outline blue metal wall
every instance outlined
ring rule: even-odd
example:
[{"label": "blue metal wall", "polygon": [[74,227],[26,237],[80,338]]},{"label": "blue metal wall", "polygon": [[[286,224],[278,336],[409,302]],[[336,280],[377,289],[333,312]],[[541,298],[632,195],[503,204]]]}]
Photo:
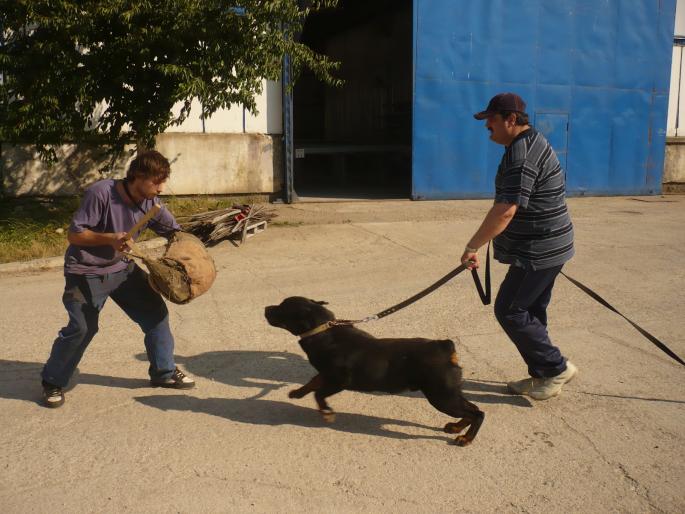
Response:
[{"label": "blue metal wall", "polygon": [[491,142],[483,123],[473,119],[473,113],[483,109],[492,95],[505,91],[517,92],[526,100],[531,121],[552,143],[566,169],[569,195],[655,194],[660,192],[666,134],[667,106],[676,0],[414,0],[414,47],[413,198],[421,199],[493,197],[494,177],[503,148]]}]

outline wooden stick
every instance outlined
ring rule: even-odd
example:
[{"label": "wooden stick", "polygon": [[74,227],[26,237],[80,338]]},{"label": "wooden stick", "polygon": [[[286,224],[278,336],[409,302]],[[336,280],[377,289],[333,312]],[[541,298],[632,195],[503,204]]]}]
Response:
[{"label": "wooden stick", "polygon": [[133,239],[133,234],[140,230],[147,222],[161,210],[160,204],[154,204],[152,208],[127,232],[126,237],[127,239],[126,243],[129,248],[142,257],[142,255],[146,257],[146,253],[141,250],[136,244]]},{"label": "wooden stick", "polygon": [[160,204],[154,204],[152,208],[134,225],[134,227],[129,230],[126,235],[127,238],[132,239],[134,233],[141,229],[147,222],[161,210]]}]

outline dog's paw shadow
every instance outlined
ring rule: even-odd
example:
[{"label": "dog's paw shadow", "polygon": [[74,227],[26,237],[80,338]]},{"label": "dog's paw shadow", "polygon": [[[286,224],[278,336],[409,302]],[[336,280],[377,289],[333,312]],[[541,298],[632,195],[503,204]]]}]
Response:
[{"label": "dog's paw shadow", "polygon": [[442,427],[424,425],[407,421],[350,413],[337,412],[335,423],[325,423],[316,410],[285,402],[260,399],[200,398],[187,395],[154,395],[150,396],[135,397],[135,400],[145,405],[167,411],[186,411],[202,413],[220,417],[239,423],[274,426],[289,425],[315,429],[331,429],[351,433],[357,433],[399,439],[430,439],[451,442],[452,438],[445,435],[424,435],[393,430],[386,427],[404,427],[414,432],[418,429],[442,433]]}]

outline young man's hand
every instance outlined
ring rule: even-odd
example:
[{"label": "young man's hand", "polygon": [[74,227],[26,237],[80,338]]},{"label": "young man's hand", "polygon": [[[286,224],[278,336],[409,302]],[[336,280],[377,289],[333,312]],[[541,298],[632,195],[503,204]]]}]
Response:
[{"label": "young man's hand", "polygon": [[478,256],[477,252],[472,252],[468,250],[465,250],[461,257],[461,263],[467,265],[469,269],[479,269],[479,263]]},{"label": "young man's hand", "polygon": [[117,251],[122,252],[126,252],[130,251],[130,246],[126,243],[131,239],[128,237],[126,232],[118,232],[110,234],[111,240],[110,245]]},{"label": "young man's hand", "polygon": [[117,251],[123,252],[129,250],[129,246],[125,243],[131,238],[127,238],[127,232],[105,233],[96,232],[86,229],[80,232],[74,232],[70,231],[68,234],[68,241],[72,244],[78,246],[90,247],[95,246],[111,246]]}]

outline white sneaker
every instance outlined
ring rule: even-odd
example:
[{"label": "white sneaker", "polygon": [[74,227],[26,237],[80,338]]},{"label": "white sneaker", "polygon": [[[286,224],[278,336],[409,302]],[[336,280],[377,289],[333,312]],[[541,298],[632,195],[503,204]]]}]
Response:
[{"label": "white sneaker", "polygon": [[59,407],[64,404],[65,396],[62,388],[46,382],[42,380],[43,391],[44,405],[50,408],[55,408]]},{"label": "white sneaker", "polygon": [[150,384],[154,387],[161,387],[179,389],[189,389],[195,386],[194,380],[186,375],[178,368],[176,368],[172,376],[166,379],[152,379]]},{"label": "white sneaker", "polygon": [[569,382],[577,375],[578,371],[577,367],[569,361],[567,361],[565,370],[560,374],[554,377],[544,378],[529,378],[508,383],[507,386],[510,392],[521,395],[526,395],[537,400],[545,400],[553,397],[557,395],[561,392],[563,385]]}]

